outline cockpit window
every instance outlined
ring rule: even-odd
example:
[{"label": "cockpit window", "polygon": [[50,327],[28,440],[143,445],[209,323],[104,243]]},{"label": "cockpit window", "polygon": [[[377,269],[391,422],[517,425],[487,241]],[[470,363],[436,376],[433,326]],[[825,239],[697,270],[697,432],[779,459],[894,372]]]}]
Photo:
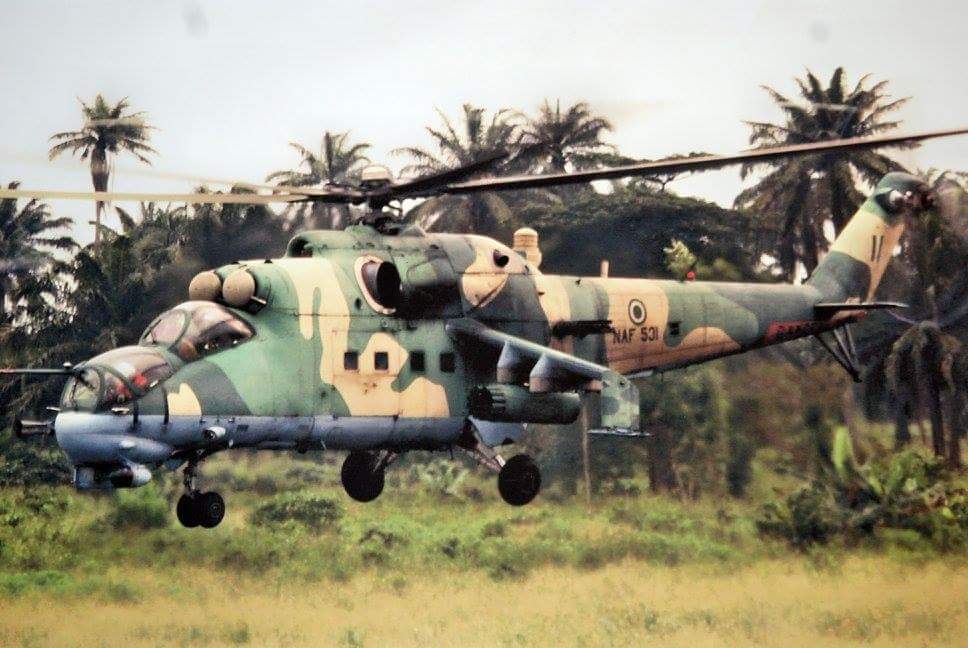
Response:
[{"label": "cockpit window", "polygon": [[130,388],[122,381],[118,377],[108,372],[104,372],[104,387],[98,409],[107,409],[124,404],[133,399],[133,394]]},{"label": "cockpit window", "polygon": [[254,332],[248,324],[225,308],[212,302],[197,301],[184,303],[159,317],[142,336],[141,345],[146,346],[158,345],[167,347],[184,361],[189,362],[224,349],[231,348],[251,338]]},{"label": "cockpit window", "polygon": [[161,354],[154,350],[142,347],[134,347],[130,346],[111,350],[90,360],[90,364],[95,364],[107,366],[113,369],[132,385],[137,391],[145,391],[157,383],[172,375],[172,368]]},{"label": "cockpit window", "polygon": [[106,410],[128,402],[142,395],[159,383],[172,375],[173,368],[159,351],[150,348],[129,346],[115,349],[95,357],[88,361],[82,370],[68,381],[62,397],[62,408],[83,411],[93,411]]},{"label": "cockpit window", "polygon": [[71,409],[85,411],[94,411],[98,403],[101,381],[98,372],[91,369],[84,369],[81,373],[71,378],[66,384],[62,401],[62,406],[66,409]]},{"label": "cockpit window", "polygon": [[165,313],[152,323],[142,336],[142,344],[154,344],[164,346],[174,343],[181,335],[185,327],[186,315],[184,311],[176,310],[172,310]]}]

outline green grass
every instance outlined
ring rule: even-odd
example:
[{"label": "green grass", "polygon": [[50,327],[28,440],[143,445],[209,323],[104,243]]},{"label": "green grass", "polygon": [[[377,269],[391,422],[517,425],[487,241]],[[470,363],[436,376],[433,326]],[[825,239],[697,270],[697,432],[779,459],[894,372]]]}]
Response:
[{"label": "green grass", "polygon": [[[395,465],[382,498],[370,504],[353,503],[339,488],[336,466],[269,456],[233,461],[218,458],[206,466],[206,488],[222,490],[229,510],[223,525],[211,530],[180,528],[171,512],[181,486],[170,476],[144,489],[117,494],[79,494],[68,489],[0,490],[0,645],[65,645],[75,641],[164,645],[368,645],[445,643],[494,644],[636,645],[649,640],[675,645],[773,643],[805,637],[822,643],[893,642],[938,643],[965,625],[957,609],[921,605],[930,591],[968,588],[968,565],[962,552],[942,552],[914,531],[880,530],[862,543],[825,545],[801,552],[757,532],[758,503],[732,500],[683,501],[645,494],[601,495],[589,503],[580,498],[542,497],[524,508],[509,507],[498,499],[492,478],[473,472],[457,484],[435,482],[435,472]],[[30,619],[34,610],[81,616],[89,610],[74,634],[64,635],[52,619]],[[920,580],[927,573],[935,580],[886,594],[892,582]],[[294,606],[291,619],[275,613]]]},{"label": "green grass", "polygon": [[[632,559],[651,565],[670,566],[693,564],[734,567],[785,554],[791,550],[780,541],[766,539],[757,532],[758,505],[733,500],[686,502],[648,495],[596,497],[590,504],[579,498],[551,501],[541,498],[525,508],[509,507],[499,500],[489,479],[472,474],[456,494],[445,495],[435,485],[425,483],[426,471],[411,475],[404,469],[392,476],[382,497],[371,504],[353,503],[339,488],[334,467],[269,457],[248,462],[214,462],[212,473],[221,475],[228,484],[266,482],[275,473],[274,496],[250,487],[224,491],[229,513],[221,526],[212,530],[180,528],[170,510],[180,490],[174,478],[135,491],[95,495],[75,493],[69,489],[0,492],[0,573],[6,577],[49,570],[75,574],[99,574],[104,565],[165,570],[191,565],[234,574],[255,574],[277,579],[341,580],[372,572],[408,575],[417,572],[477,573],[496,580],[521,579],[536,569],[550,566],[594,570]],[[938,554],[916,534],[887,530],[869,539],[864,546],[849,549],[833,544],[814,552],[829,563],[838,552],[890,550],[914,560]],[[36,588],[10,584],[0,594],[16,595]],[[312,474],[308,487],[302,477]]]}]

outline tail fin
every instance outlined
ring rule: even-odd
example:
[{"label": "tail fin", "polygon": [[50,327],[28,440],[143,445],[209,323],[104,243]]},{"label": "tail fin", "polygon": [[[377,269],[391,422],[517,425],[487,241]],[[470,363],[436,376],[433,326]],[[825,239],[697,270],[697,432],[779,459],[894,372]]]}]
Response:
[{"label": "tail fin", "polygon": [[827,254],[806,283],[819,290],[825,302],[871,301],[904,229],[904,215],[927,207],[928,186],[920,179],[909,174],[896,172],[885,175],[873,192],[861,206],[837,238]]}]

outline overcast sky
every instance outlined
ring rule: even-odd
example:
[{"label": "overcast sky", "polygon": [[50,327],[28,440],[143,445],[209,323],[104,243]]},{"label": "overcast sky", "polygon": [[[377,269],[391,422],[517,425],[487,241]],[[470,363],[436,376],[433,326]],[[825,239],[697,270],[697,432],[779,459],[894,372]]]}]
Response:
[{"label": "overcast sky", "polygon": [[[423,127],[436,121],[434,107],[455,116],[462,102],[532,111],[544,97],[587,101],[616,125],[610,138],[627,156],[654,157],[696,150],[727,153],[747,146],[748,130],[742,119],[775,120],[781,115],[759,86],[765,83],[793,95],[793,78],[808,67],[826,79],[837,65],[845,66],[851,83],[864,72],[889,81],[892,94],[913,98],[899,114],[907,131],[968,126],[968,85],[966,81],[968,2],[802,2],[595,2],[566,0],[498,2],[370,2],[134,1],[102,2],[15,0],[6,2],[0,32],[0,181],[21,180],[26,187],[90,190],[86,167],[69,159],[46,162],[49,135],[82,125],[76,97],[91,99],[98,91],[115,100],[126,95],[159,129],[153,136],[158,170],[208,177],[260,181],[272,170],[294,167],[298,160],[286,143],[293,140],[316,147],[323,130],[346,131],[374,145],[372,157],[397,169],[403,161],[388,154],[395,146],[430,144]],[[740,186],[736,168],[678,181],[673,190],[729,204]],[[910,165],[966,169],[968,137],[928,143],[903,159]],[[190,182],[136,174],[133,161],[121,160],[113,186],[116,191],[188,191]],[[53,203],[57,212],[87,223],[94,209],[86,203]],[[90,240],[90,227],[82,226],[79,239]]]}]

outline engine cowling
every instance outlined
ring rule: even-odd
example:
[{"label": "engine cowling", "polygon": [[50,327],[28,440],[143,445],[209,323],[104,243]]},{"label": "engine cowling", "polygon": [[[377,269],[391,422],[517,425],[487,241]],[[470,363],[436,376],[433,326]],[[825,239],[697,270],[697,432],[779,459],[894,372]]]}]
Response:
[{"label": "engine cowling", "polygon": [[490,384],[474,386],[469,395],[469,410],[472,416],[488,421],[519,422],[545,424],[570,424],[576,420],[581,410],[581,399],[577,393],[533,393],[523,386],[504,384]]},{"label": "engine cowling", "polygon": [[400,311],[405,315],[417,314],[447,301],[449,297],[448,293],[455,291],[459,279],[446,259],[431,259],[407,268],[402,272],[394,262],[375,259],[367,259],[360,268],[360,279],[369,296],[380,306],[391,311]]}]

